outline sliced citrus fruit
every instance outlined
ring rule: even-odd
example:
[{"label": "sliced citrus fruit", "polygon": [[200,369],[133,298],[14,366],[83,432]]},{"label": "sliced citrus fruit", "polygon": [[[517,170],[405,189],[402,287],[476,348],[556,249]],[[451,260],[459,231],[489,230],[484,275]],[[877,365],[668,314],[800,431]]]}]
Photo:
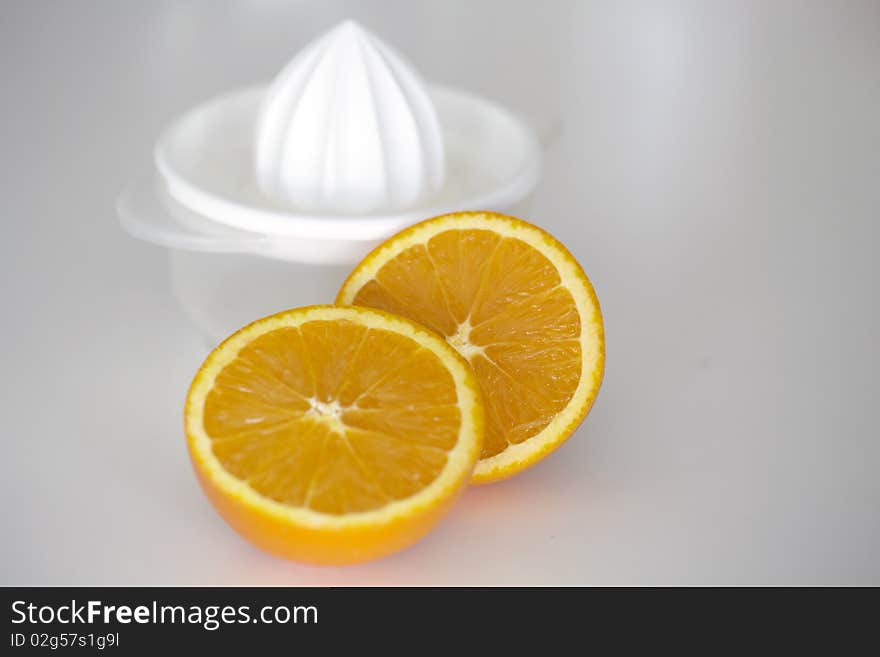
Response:
[{"label": "sliced citrus fruit", "polygon": [[481,448],[484,423],[478,383],[466,362],[439,336],[403,318],[371,309],[313,305],[261,319],[235,333],[208,356],[192,383],[185,406],[185,427],[189,450],[197,476],[212,503],[231,526],[256,545],[272,553],[298,561],[323,564],[345,564],[384,556],[415,542],[440,520],[471,474]]},{"label": "sliced citrus fruit", "polygon": [[506,478],[532,465],[561,444],[579,425],[588,412],[599,389],[604,369],[604,329],[597,296],[582,268],[564,246],[546,232],[520,219],[492,213],[463,212],[440,216],[408,228],[375,249],[356,267],[341,288],[336,303],[378,308],[407,317],[443,335],[468,360],[481,384],[486,410],[486,437],[472,481],[480,483]]}]

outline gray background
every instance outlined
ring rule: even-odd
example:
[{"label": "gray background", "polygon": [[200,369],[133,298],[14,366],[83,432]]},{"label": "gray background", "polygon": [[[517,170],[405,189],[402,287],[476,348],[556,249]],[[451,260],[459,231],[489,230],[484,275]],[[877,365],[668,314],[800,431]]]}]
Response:
[{"label": "gray background", "polygon": [[[880,443],[877,430],[878,220],[880,213],[880,2],[300,2],[253,0],[246,2],[4,2],[0,7],[0,134],[2,343],[0,497],[0,584],[685,584],[880,583]],[[351,15],[406,52],[428,78],[480,92],[526,113],[552,141],[531,218],[549,228],[580,258],[595,284],[605,312],[608,356],[604,387],[588,422],[558,453],[513,481],[469,491],[435,533],[401,555],[344,570],[309,568],[266,557],[233,534],[208,506],[190,470],[181,430],[181,401],[206,349],[168,293],[165,252],[123,235],[112,209],[117,192],[148,163],[153,142],[164,123],[194,104],[224,90],[269,78],[311,36]]]}]

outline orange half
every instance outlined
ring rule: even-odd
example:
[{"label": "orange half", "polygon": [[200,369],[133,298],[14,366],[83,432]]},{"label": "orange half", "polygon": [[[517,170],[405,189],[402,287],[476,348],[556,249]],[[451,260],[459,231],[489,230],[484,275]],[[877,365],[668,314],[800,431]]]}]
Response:
[{"label": "orange half", "polygon": [[185,406],[185,428],[191,458],[200,482],[214,506],[233,528],[259,547],[288,559],[320,564],[346,564],[384,556],[415,542],[440,520],[471,475],[482,444],[484,423],[478,383],[465,361],[440,337],[405,319],[371,309],[315,306],[285,312],[259,320],[235,333],[210,354],[195,376]]},{"label": "orange half", "polygon": [[476,484],[510,477],[546,456],[572,434],[589,411],[599,389],[604,370],[604,330],[598,299],[583,269],[565,247],[545,231],[516,218],[487,212],[461,212],[430,219],[403,231],[372,251],[352,272],[338,294],[337,303],[376,308],[407,317],[440,334],[469,362],[481,386],[486,407],[486,436],[473,479]]}]

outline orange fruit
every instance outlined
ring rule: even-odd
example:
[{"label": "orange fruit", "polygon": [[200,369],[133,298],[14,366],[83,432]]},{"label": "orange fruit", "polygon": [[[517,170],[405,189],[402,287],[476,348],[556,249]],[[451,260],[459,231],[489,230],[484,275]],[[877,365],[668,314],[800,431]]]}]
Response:
[{"label": "orange fruit", "polygon": [[470,477],[481,447],[485,424],[478,383],[466,362],[439,336],[409,321],[374,309],[314,306],[291,310],[256,321],[228,338],[207,357],[194,379],[185,404],[185,430],[192,463],[207,496],[226,521],[245,538],[269,552],[292,560],[320,564],[346,564],[384,556],[415,542],[439,521]]},{"label": "orange fruit", "polygon": [[507,478],[537,462],[559,446],[581,423],[596,397],[604,371],[604,329],[598,300],[586,274],[568,250],[548,233],[520,219],[487,212],[461,212],[433,218],[406,229],[376,248],[354,269],[339,291],[337,303],[377,308],[409,318],[442,335],[469,362],[481,385],[486,409],[486,433],[480,459],[474,471],[473,482],[480,483]]}]

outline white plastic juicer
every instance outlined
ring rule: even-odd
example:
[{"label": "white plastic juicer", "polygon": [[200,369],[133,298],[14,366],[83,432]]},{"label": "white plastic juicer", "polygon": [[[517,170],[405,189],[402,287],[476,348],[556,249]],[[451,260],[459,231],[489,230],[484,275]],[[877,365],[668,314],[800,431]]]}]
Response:
[{"label": "white plastic juicer", "polygon": [[269,85],[240,89],[204,103],[174,121],[162,134],[155,149],[155,171],[131,183],[117,201],[122,226],[133,236],[169,248],[172,289],[177,299],[212,344],[254,319],[294,306],[331,302],[352,265],[384,239],[410,224],[446,212],[476,208],[517,213],[539,179],[540,151],[533,130],[509,111],[471,93],[426,83],[400,55],[358,24],[347,21],[305,46]]}]

